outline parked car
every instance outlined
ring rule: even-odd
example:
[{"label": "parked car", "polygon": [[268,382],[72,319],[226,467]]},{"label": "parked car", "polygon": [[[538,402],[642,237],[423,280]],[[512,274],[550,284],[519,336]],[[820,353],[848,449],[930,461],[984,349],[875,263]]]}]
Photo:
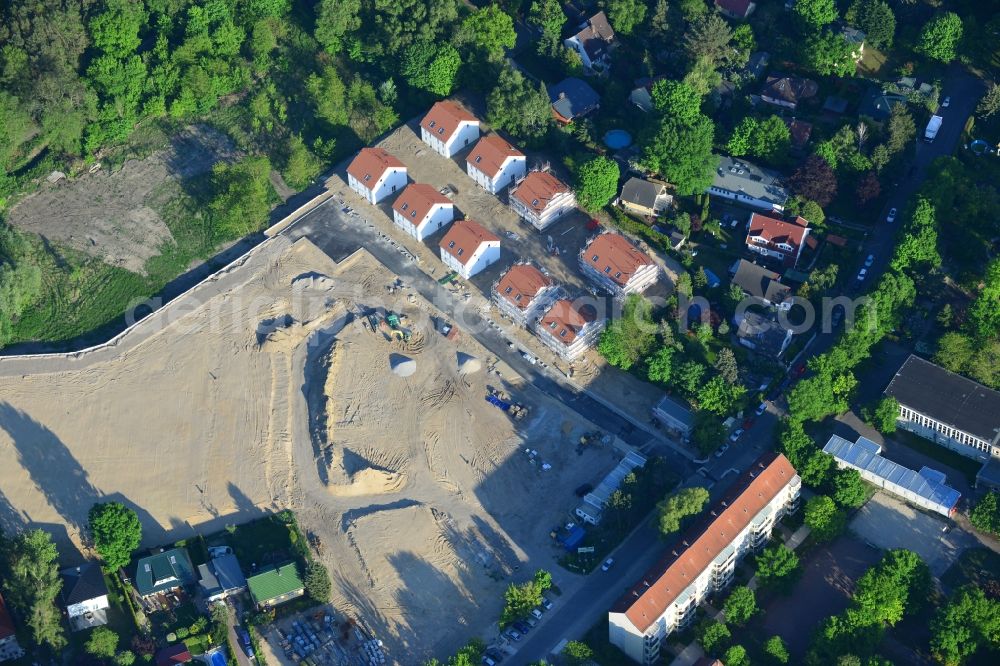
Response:
[{"label": "parked car", "polygon": [[536,608],[531,610],[531,614],[534,618],[539,619],[541,619],[542,615],[542,611],[538,608]]},{"label": "parked car", "polygon": [[503,661],[504,657],[503,653],[499,650],[495,648],[490,648],[486,650],[486,655],[493,659],[496,663],[500,663]]},{"label": "parked car", "polygon": [[714,454],[716,458],[721,458],[729,449],[729,444],[724,444],[718,448]]},{"label": "parked car", "polygon": [[731,433],[729,437],[729,441],[735,443],[741,438],[744,433],[744,428],[739,428]]},{"label": "parked car", "polygon": [[608,558],[602,565],[602,571],[608,571],[614,564],[614,559],[612,558]]},{"label": "parked car", "polygon": [[235,630],[239,639],[241,647],[248,658],[253,659],[254,655],[251,638],[245,628],[241,627],[236,627]]},{"label": "parked car", "polygon": [[525,621],[518,620],[513,623],[514,628],[523,635],[525,635],[530,632],[531,628]]},{"label": "parked car", "polygon": [[862,268],[859,272],[857,276],[857,281],[862,282],[864,281],[866,277],[868,272],[866,268]]},{"label": "parked car", "polygon": [[514,628],[510,628],[504,633],[507,637],[514,641],[521,641],[521,634]]},{"label": "parked car", "polygon": [[529,363],[533,365],[537,363],[537,361],[534,356],[533,356],[526,351],[521,350],[520,355]]},{"label": "parked car", "polygon": [[543,597],[542,600],[541,604],[543,608],[547,611],[552,609],[553,605],[552,601],[545,597]]},{"label": "parked car", "polygon": [[941,108],[948,108],[950,105],[950,96],[945,96],[941,102]]},{"label": "parked car", "polygon": [[897,208],[891,208],[887,216],[886,220],[888,223],[892,223],[895,221],[897,214]]},{"label": "parked car", "polygon": [[767,404],[766,402],[762,402],[755,411],[756,416],[760,416],[762,415],[766,412],[767,408]]},{"label": "parked car", "polygon": [[873,254],[869,254],[866,259],[864,263],[865,268],[870,268],[873,264],[875,258]]},{"label": "parked car", "polygon": [[481,663],[485,666],[496,666],[497,662],[487,655],[484,655],[481,660]]}]

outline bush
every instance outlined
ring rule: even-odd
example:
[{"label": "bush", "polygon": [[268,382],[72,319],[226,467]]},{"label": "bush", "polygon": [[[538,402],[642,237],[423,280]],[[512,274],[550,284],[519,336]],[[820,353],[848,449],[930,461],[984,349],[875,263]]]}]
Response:
[{"label": "bush", "polygon": [[304,583],[307,594],[313,599],[320,602],[326,602],[329,600],[332,587],[328,571],[325,566],[318,562],[309,562],[306,567],[306,571]]}]

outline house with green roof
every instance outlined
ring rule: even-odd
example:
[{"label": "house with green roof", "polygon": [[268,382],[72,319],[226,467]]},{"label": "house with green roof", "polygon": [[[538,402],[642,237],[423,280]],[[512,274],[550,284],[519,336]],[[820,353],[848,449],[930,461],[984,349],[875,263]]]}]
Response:
[{"label": "house with green roof", "polygon": [[304,585],[299,575],[295,562],[288,562],[283,564],[263,570],[258,573],[247,578],[247,585],[255,605],[259,608],[265,608],[272,607],[304,595]]},{"label": "house with green roof", "polygon": [[138,560],[134,580],[135,587],[141,597],[146,597],[194,584],[196,580],[195,571],[187,551],[183,548],[174,548],[149,555]]}]

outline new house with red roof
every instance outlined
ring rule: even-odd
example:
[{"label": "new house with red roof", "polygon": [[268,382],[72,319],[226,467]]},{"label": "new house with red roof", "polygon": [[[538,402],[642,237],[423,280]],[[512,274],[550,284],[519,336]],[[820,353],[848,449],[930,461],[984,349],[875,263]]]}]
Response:
[{"label": "new house with red roof", "polygon": [[444,157],[451,157],[477,140],[480,135],[480,121],[470,112],[457,102],[450,100],[444,100],[434,104],[420,123],[422,141]]},{"label": "new house with red roof", "polygon": [[454,220],[454,202],[430,185],[422,183],[415,183],[407,186],[396,199],[393,205],[393,219],[396,225],[419,241],[442,229]]},{"label": "new house with red roof", "polygon": [[464,278],[469,279],[500,259],[500,238],[487,230],[477,222],[467,219],[454,222],[439,243],[441,260],[450,269],[455,271]]},{"label": "new house with red roof", "polygon": [[510,207],[522,219],[541,231],[575,209],[576,205],[575,194],[570,187],[548,171],[532,171],[511,190],[509,200]]},{"label": "new house with red roof", "polygon": [[382,148],[367,147],[362,149],[348,167],[348,183],[351,189],[374,205],[391,194],[403,189],[407,183],[407,168],[400,160]]},{"label": "new house with red roof", "polygon": [[572,361],[594,346],[604,327],[605,321],[598,318],[595,307],[591,304],[574,301],[565,298],[554,301],[541,316],[535,326],[535,332],[541,341],[558,355],[563,361]]},{"label": "new house with red roof", "polygon": [[533,325],[541,312],[555,299],[559,291],[553,279],[532,264],[524,262],[511,266],[492,287],[492,300],[501,313],[513,320],[518,325],[526,327]]},{"label": "new house with red roof", "polygon": [[688,626],[695,617],[697,608],[708,596],[726,588],[732,582],[736,566],[743,557],[759,550],[766,544],[777,521],[798,507],[801,481],[795,469],[782,454],[767,451],[733,485],[726,495],[706,513],[703,521],[685,532],[679,542],[646,572],[644,576],[613,605],[609,612],[609,640],[639,664],[661,663],[661,644],[667,636]]},{"label": "new house with red roof", "polygon": [[788,222],[753,212],[750,219],[746,240],[746,246],[749,251],[774,260],[781,262],[783,266],[794,267],[802,251],[809,233],[808,222],[803,218],[799,217],[793,222]]},{"label": "new house with red roof", "polygon": [[581,251],[579,258],[579,265],[582,273],[598,287],[608,291],[618,298],[634,293],[640,293],[658,281],[659,269],[652,259],[623,236],[613,232],[605,232],[590,240]]},{"label": "new house with red roof", "polygon": [[496,194],[504,188],[525,177],[527,169],[526,156],[520,151],[498,135],[493,134],[481,137],[466,159],[468,175],[490,193]]}]

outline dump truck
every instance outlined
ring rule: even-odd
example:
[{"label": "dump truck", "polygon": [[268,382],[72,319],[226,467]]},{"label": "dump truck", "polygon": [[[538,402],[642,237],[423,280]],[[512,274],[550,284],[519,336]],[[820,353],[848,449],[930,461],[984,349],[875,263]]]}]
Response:
[{"label": "dump truck", "polygon": [[924,138],[925,142],[929,143],[933,142],[938,133],[943,121],[943,117],[936,115],[931,117],[925,130]]}]

